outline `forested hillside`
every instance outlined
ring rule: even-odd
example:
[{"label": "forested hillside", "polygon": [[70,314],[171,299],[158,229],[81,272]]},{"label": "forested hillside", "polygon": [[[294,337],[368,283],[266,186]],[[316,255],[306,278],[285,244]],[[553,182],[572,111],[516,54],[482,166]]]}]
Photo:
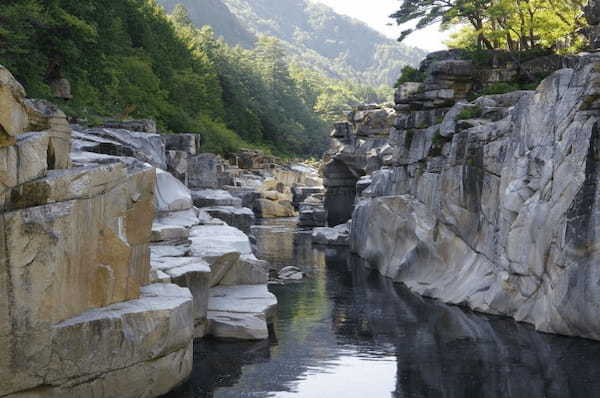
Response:
[{"label": "forested hillside", "polygon": [[366,25],[354,19],[337,14],[329,7],[304,0],[158,0],[169,10],[179,3],[183,4],[189,10],[193,22],[199,26],[208,24],[231,45],[240,43],[233,24],[229,24],[230,17],[222,11],[215,15],[215,10],[221,10],[224,3],[236,17],[236,22],[255,35],[267,35],[275,37],[282,41],[288,55],[293,62],[318,71],[329,77],[339,79],[349,79],[355,82],[377,86],[384,84],[391,85],[398,77],[403,66],[408,64],[416,66],[425,55],[424,51],[403,45],[385,37]]},{"label": "forested hillside", "polygon": [[[262,147],[280,155],[319,155],[326,148],[328,121],[357,103],[381,101],[389,95],[389,91],[379,92],[369,87],[329,79],[295,64],[286,64],[283,45],[273,38],[263,37],[250,49],[230,46],[216,39],[209,28],[198,29],[192,23],[186,9],[179,6],[171,17],[153,0],[106,0],[101,3],[94,0],[4,0],[0,8],[0,63],[8,67],[25,86],[30,97],[47,98],[58,103],[73,119],[93,125],[103,118],[154,118],[163,133],[193,132],[204,135],[206,151],[227,152],[246,146]],[[71,83],[73,99],[65,100],[56,99],[51,86],[64,78]],[[244,30],[232,28],[242,35]]]}]

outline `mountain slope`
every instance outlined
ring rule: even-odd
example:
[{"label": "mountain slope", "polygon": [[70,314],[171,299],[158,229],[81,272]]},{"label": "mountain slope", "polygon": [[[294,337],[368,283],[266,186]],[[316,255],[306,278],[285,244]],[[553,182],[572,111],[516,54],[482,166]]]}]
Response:
[{"label": "mountain slope", "polygon": [[222,27],[227,24],[214,10],[224,5],[244,29],[257,36],[264,35],[274,36],[282,41],[292,61],[338,79],[350,79],[356,82],[374,85],[393,84],[400,74],[401,69],[405,64],[417,65],[426,53],[422,50],[405,46],[387,38],[360,21],[337,14],[329,7],[304,0],[159,0],[161,4],[172,6],[179,2],[188,8],[193,22],[198,25],[208,24],[230,44],[237,44],[235,35]]},{"label": "mountain slope", "polygon": [[221,0],[194,0],[190,1],[182,0],[160,0],[159,2],[169,14],[177,4],[184,4],[188,10],[190,19],[198,26],[210,25],[218,36],[223,37],[228,44],[233,45],[239,45],[245,48],[252,48],[256,41],[256,36],[243,26],[242,22],[237,18]]}]

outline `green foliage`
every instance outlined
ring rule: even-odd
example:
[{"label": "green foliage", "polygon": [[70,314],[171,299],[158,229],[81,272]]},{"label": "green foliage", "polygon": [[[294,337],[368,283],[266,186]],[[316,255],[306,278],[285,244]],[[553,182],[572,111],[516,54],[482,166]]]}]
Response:
[{"label": "green foliage", "polygon": [[475,119],[481,117],[483,113],[483,110],[478,106],[471,106],[464,109],[457,115],[456,119],[457,121],[462,120]]},{"label": "green foliage", "polygon": [[507,49],[514,52],[526,51],[542,48],[564,53],[575,52],[582,47],[583,40],[579,33],[582,27],[582,21],[579,16],[586,0],[416,0],[412,1],[404,1],[400,8],[392,17],[400,25],[417,20],[416,27],[403,31],[400,40],[402,40],[416,30],[422,29],[440,22],[445,29],[451,25],[463,25],[462,29],[454,33],[448,45],[455,48],[488,49]]},{"label": "green foliage", "polygon": [[403,67],[401,71],[401,75],[397,81],[394,87],[397,88],[401,85],[408,82],[422,82],[425,80],[426,74],[417,69],[408,65]]},{"label": "green foliage", "polygon": [[504,94],[520,90],[519,84],[512,83],[500,82],[499,83],[495,83],[484,88],[481,93],[483,95],[489,95]]},{"label": "green foliage", "polygon": [[239,44],[245,48],[253,48],[261,36],[272,36],[279,40],[285,53],[286,61],[291,64],[296,64],[304,69],[312,69],[329,78],[351,81],[358,84],[376,86],[383,84],[392,85],[400,74],[401,68],[408,64],[416,66],[427,53],[423,50],[399,44],[385,37],[362,23],[336,13],[328,7],[311,0],[158,0],[167,10],[171,10],[180,2],[190,11],[190,16],[196,26],[211,25],[218,37],[223,37],[228,44],[233,45]]},{"label": "green foliage", "polygon": [[[162,132],[185,132],[203,134],[206,150],[222,153],[234,151],[242,147],[257,147],[284,156],[319,156],[327,147],[328,120],[339,118],[350,106],[365,102],[381,102],[392,97],[392,90],[388,87],[374,88],[331,79],[287,61],[285,44],[271,37],[260,37],[254,49],[232,47],[217,39],[210,28],[196,28],[192,23],[192,18],[183,6],[174,7],[173,16],[168,16],[154,0],[107,0],[100,2],[93,0],[4,0],[0,10],[0,63],[8,67],[25,86],[30,96],[57,101],[67,114],[94,125],[100,123],[101,117],[124,118],[154,118]],[[74,99],[69,101],[52,99],[49,84],[58,78],[67,78],[71,83]]]}]

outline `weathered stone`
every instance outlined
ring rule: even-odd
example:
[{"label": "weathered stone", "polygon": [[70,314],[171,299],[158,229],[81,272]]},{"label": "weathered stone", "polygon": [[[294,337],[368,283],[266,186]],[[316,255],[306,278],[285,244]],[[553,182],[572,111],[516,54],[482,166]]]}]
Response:
[{"label": "weathered stone", "polygon": [[251,245],[247,236],[241,231],[233,227],[225,225],[205,225],[194,227],[190,234],[190,238],[193,242],[192,247],[192,252],[194,256],[219,256],[224,253],[233,252],[237,252],[242,255],[252,253]]},{"label": "weathered stone", "polygon": [[163,170],[157,169],[156,173],[155,202],[156,210],[160,212],[171,212],[191,209],[193,205],[191,192],[184,184],[169,173]]},{"label": "weathered stone", "polygon": [[295,281],[303,279],[304,276],[302,271],[300,268],[293,266],[287,266],[289,267],[285,267],[278,272],[278,278],[282,280],[290,280]]},{"label": "weathered stone", "polygon": [[229,338],[249,340],[258,340],[268,338],[268,322],[273,318],[277,302],[275,296],[268,292],[266,285],[242,285],[244,286],[221,287],[211,289],[208,308],[209,334],[218,338]]},{"label": "weathered stone", "polygon": [[132,158],[152,165],[163,170],[167,168],[166,161],[166,155],[164,143],[160,135],[121,129],[99,128],[83,128],[75,125],[73,133],[73,150],[77,152],[89,152],[121,158]]},{"label": "weathered stone", "polygon": [[[469,105],[457,104],[452,114],[465,107],[480,107],[482,116],[468,123],[447,125],[450,112],[440,126],[414,131],[401,127],[391,135],[387,144],[395,150],[394,163],[371,173],[360,159],[359,142],[345,144],[330,155],[338,163],[331,179],[339,183],[345,173],[334,173],[346,167],[346,175],[369,173],[370,187],[364,188],[352,216],[351,248],[383,274],[421,294],[489,313],[506,315],[531,324],[542,331],[600,339],[599,311],[592,303],[599,301],[597,290],[588,286],[599,277],[591,262],[596,255],[595,222],[597,214],[598,124],[600,120],[598,97],[599,65],[592,56],[584,56],[576,68],[560,70],[542,82],[536,91],[481,98]],[[462,78],[470,74],[453,60],[443,66],[431,64],[438,77],[451,72]],[[340,204],[326,201],[328,209]],[[397,111],[403,114],[422,111],[405,110]],[[448,79],[448,84],[460,81]]]},{"label": "weathered stone", "polygon": [[[15,339],[9,348],[11,361],[9,368],[1,367],[3,378],[0,387],[1,392],[13,398],[25,396],[40,397],[62,397],[73,398],[87,396],[136,398],[142,396],[158,396],[167,392],[185,379],[191,371],[192,361],[192,298],[188,290],[171,285],[158,284],[141,288],[141,298],[86,312],[56,324],[38,321],[24,334]],[[89,360],[91,343],[93,347],[93,361]],[[131,338],[137,335],[144,338]]]},{"label": "weathered stone", "polygon": [[[70,200],[4,213],[3,231],[8,257],[7,269],[12,270],[12,288],[15,292],[14,303],[16,313],[24,314],[30,322],[45,320],[49,322],[59,322],[87,310],[139,297],[140,287],[148,283],[149,261],[148,243],[153,215],[152,195],[154,171],[150,171],[132,176],[130,180],[103,194],[87,199]],[[32,281],[30,276],[33,272],[37,277]],[[84,237],[86,245],[80,244]]]},{"label": "weathered stone", "polygon": [[169,150],[166,153],[167,171],[173,175],[176,178],[181,181],[184,185],[188,186],[188,158],[189,156],[186,152]]},{"label": "weathered stone", "polygon": [[192,191],[192,196],[194,205],[201,208],[205,207],[228,206],[237,208],[241,207],[242,201],[241,199],[232,196],[229,192],[222,190],[215,190],[208,189],[204,190],[200,190]]},{"label": "weathered stone", "polygon": [[277,201],[277,202],[265,199],[258,199],[255,204],[254,211],[257,217],[262,218],[294,217],[296,213],[291,202],[287,201]]},{"label": "weathered stone", "polygon": [[57,79],[52,81],[49,85],[52,91],[52,96],[55,98],[64,99],[68,100],[73,98],[70,81],[64,78],[60,78],[62,79]]},{"label": "weathered stone", "polygon": [[249,285],[266,284],[268,281],[268,273],[269,263],[263,260],[259,260],[252,254],[245,254],[229,269],[225,275],[219,282],[219,286]]},{"label": "weathered stone", "polygon": [[[30,178],[31,181],[27,182],[12,190],[11,195],[11,203],[5,207],[11,209],[19,209],[78,199],[89,199],[107,193],[122,184],[126,184],[129,176],[123,164],[117,163],[106,166],[94,166],[62,170],[50,170],[45,177],[36,179]],[[41,159],[38,174],[43,174],[45,170],[42,164],[43,159]],[[145,173],[154,174],[154,170],[146,169]],[[28,165],[33,166],[37,163],[33,161]],[[35,173],[31,173],[29,177],[35,177]]]},{"label": "weathered stone", "polygon": [[322,202],[313,203],[305,202],[300,205],[300,212],[299,221],[298,225],[302,227],[325,227],[327,224],[327,213]]},{"label": "weathered stone", "polygon": [[155,242],[184,240],[189,237],[189,229],[184,226],[174,225],[175,226],[165,225],[155,222],[152,227],[151,242]]},{"label": "weathered stone", "polygon": [[219,180],[219,176],[223,171],[223,166],[222,159],[217,155],[209,153],[202,153],[197,155],[193,156],[188,159],[188,180],[190,188],[195,189],[216,189],[220,187]]},{"label": "weathered stone", "polygon": [[152,259],[152,269],[166,274],[173,283],[179,286],[187,288],[191,291],[193,297],[194,337],[199,338],[203,337],[206,329],[209,291],[211,276],[211,269],[208,263],[204,259],[196,257],[176,257],[174,258],[164,257],[159,259]]},{"label": "weathered stone", "polygon": [[66,119],[66,115],[53,104],[44,100],[34,100],[28,99],[25,103],[28,114],[29,123],[27,127],[27,131],[43,131],[49,136],[49,143],[47,156],[48,166],[49,169],[66,169],[71,167],[70,150],[71,152],[71,129]]},{"label": "weathered stone", "polygon": [[165,146],[167,151],[177,151],[185,153],[191,156],[195,155],[200,153],[201,143],[201,136],[198,134],[170,134],[164,136]]},{"label": "weathered stone", "polygon": [[351,223],[346,224],[342,224],[332,228],[316,228],[313,230],[312,237],[313,243],[322,245],[337,246],[349,246],[349,242],[350,228]]},{"label": "weathered stone", "polygon": [[46,175],[48,166],[46,157],[48,145],[48,136],[44,133],[19,134],[16,145],[0,148],[0,210],[6,209],[11,207],[10,199],[12,190],[19,185]]},{"label": "weathered stone", "polygon": [[398,104],[406,103],[410,101],[410,99],[422,89],[423,85],[422,83],[414,82],[409,82],[401,84],[396,90],[395,95],[395,102]]},{"label": "weathered stone", "polygon": [[22,86],[18,83],[14,77],[7,69],[0,65],[0,147],[14,145],[16,136],[26,130],[29,122],[25,105],[25,91]]},{"label": "weathered stone", "polygon": [[203,210],[212,216],[223,221],[229,225],[239,229],[239,230],[249,235],[251,227],[255,222],[255,216],[252,210],[247,208],[240,208],[229,206],[218,206],[216,207],[211,207],[203,208]]}]

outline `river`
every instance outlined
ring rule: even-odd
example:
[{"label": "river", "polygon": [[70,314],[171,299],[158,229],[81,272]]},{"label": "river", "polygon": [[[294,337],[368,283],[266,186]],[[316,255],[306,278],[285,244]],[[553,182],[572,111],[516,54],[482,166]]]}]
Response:
[{"label": "river", "polygon": [[418,296],[370,270],[342,249],[311,247],[309,231],[297,232],[293,220],[279,221],[254,227],[257,254],[279,266],[298,265],[308,273],[303,282],[269,287],[279,300],[278,317],[268,341],[239,343],[206,339],[196,341],[194,349],[194,371],[188,383],[170,394],[166,398],[244,397],[357,398],[486,398],[490,397],[539,398],[600,398],[600,342],[542,334],[509,319],[478,314]]}]

